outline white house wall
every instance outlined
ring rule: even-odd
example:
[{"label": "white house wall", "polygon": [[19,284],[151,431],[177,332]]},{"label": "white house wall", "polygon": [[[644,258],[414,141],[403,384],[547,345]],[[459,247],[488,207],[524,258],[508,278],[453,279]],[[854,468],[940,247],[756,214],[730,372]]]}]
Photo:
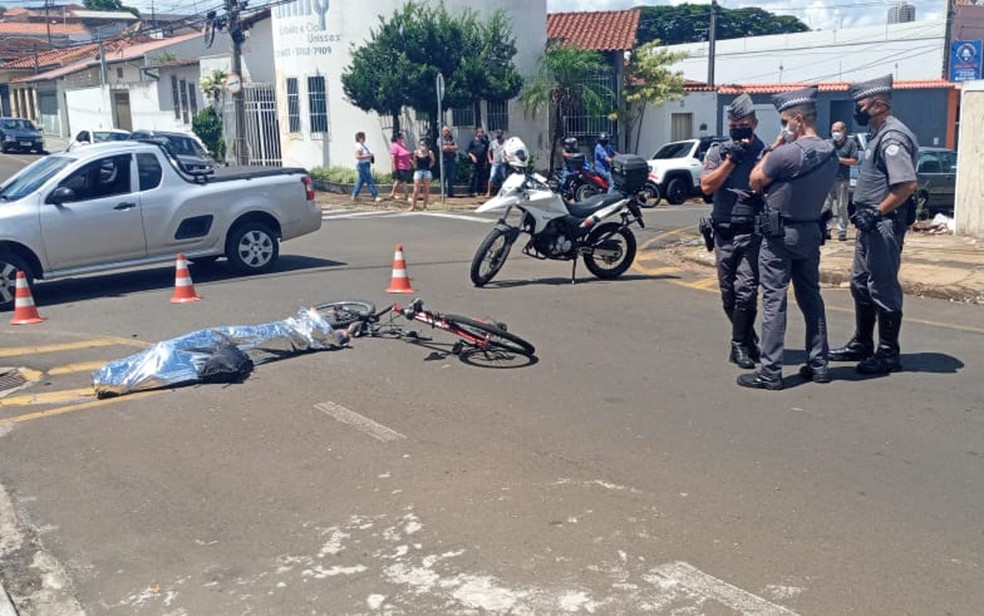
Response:
[{"label": "white house wall", "polygon": [[[891,73],[898,80],[938,79],[942,74],[945,22],[941,20],[926,20],[899,24],[720,40],[716,45],[715,84],[789,83],[831,81],[860,81]],[[689,79],[706,82],[708,75],[708,42],[668,46],[664,49],[689,53],[688,58],[673,65]]]},{"label": "white house wall", "polygon": [[[266,19],[252,25],[249,31],[249,35],[242,47],[243,80],[247,82],[266,83],[273,83],[275,79],[275,55],[272,19]],[[201,74],[206,76],[216,69],[231,71],[232,44],[227,33],[219,33],[213,45],[201,59]]]},{"label": "white house wall", "polygon": [[[380,168],[389,169],[388,151],[390,131],[375,114],[366,113],[345,101],[340,77],[351,61],[350,49],[365,43],[382,16],[388,17],[404,5],[404,0],[335,0],[320,2],[316,0],[297,0],[272,9],[272,47],[275,51],[277,102],[284,166],[310,166],[353,165],[354,132],[362,130],[367,133],[367,143],[372,150],[383,155],[376,157]],[[544,48],[546,35],[546,0],[503,0],[496,2],[481,2],[474,0],[445,0],[444,5],[452,13],[470,9],[485,17],[500,8],[511,17],[518,50],[514,61],[522,75],[533,75],[537,58]],[[543,156],[545,123],[541,119],[527,116],[515,101],[510,101],[509,133],[522,136],[529,147]],[[313,76],[325,77],[328,118],[328,133],[311,135],[307,78]],[[290,135],[287,109],[286,78],[298,78],[301,131]],[[470,134],[458,135],[459,142],[470,138]]]},{"label": "white house wall", "polygon": [[[693,134],[688,138],[694,138],[706,135],[710,136],[715,135],[717,106],[717,94],[713,92],[691,92],[678,100],[669,102],[659,107],[648,105],[641,124],[641,132],[636,153],[648,159],[664,144],[672,141],[672,115],[678,113],[692,113]],[[707,131],[699,130],[702,123],[707,125]]]},{"label": "white house wall", "polygon": [[108,88],[98,87],[91,88],[82,88],[66,91],[67,112],[71,129],[76,132],[85,128],[94,129],[113,128],[112,115],[112,106]]}]

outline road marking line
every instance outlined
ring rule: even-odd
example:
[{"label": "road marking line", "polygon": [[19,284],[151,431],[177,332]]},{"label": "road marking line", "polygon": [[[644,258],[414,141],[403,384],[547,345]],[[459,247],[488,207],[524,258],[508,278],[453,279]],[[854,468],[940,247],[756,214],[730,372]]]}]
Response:
[{"label": "road marking line", "polygon": [[142,398],[161,393],[161,391],[148,391],[135,393],[124,396],[103,399],[67,406],[24,414],[7,418],[0,419],[0,427],[68,413],[86,409],[108,405],[120,401]]},{"label": "road marking line", "polygon": [[144,347],[145,343],[118,338],[100,338],[89,340],[66,343],[35,346],[0,348],[0,357],[10,357],[28,355],[33,355],[91,348],[110,346],[119,346],[124,345]]},{"label": "road marking line", "polygon": [[405,439],[406,436],[379,423],[331,401],[314,405],[315,408],[338,421],[353,427],[380,441],[386,442]]},{"label": "road marking line", "polygon": [[325,212],[322,213],[322,220],[345,219],[361,217],[391,215],[402,213],[401,212],[385,211],[365,211],[363,212],[353,212],[337,214],[333,213],[329,214]]},{"label": "road marking line", "polygon": [[96,394],[91,387],[77,389],[63,390],[16,396],[11,396],[6,398],[0,399],[0,408],[5,407],[38,405],[63,403],[92,397]]},{"label": "road marking line", "polygon": [[746,616],[796,616],[795,612],[766,600],[703,572],[685,562],[676,562],[662,565],[653,570],[654,573],[673,583],[681,585],[703,597],[716,601]]},{"label": "road marking line", "polygon": [[406,213],[409,215],[418,214],[416,215],[444,218],[462,220],[476,222],[480,222],[488,224],[493,224],[497,222],[497,219],[493,218],[484,218],[475,216],[460,214],[441,213],[435,212],[422,212],[420,213]]},{"label": "road marking line", "polygon": [[49,369],[46,373],[51,376],[80,373],[83,372],[94,372],[105,366],[108,362],[100,360],[95,361],[74,363]]}]

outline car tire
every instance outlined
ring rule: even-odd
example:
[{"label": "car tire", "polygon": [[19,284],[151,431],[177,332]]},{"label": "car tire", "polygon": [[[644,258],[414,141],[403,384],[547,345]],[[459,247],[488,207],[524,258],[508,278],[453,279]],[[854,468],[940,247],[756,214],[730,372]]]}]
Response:
[{"label": "car tire", "polygon": [[239,274],[248,275],[264,273],[272,269],[279,256],[279,241],[274,231],[264,223],[248,221],[239,224],[233,228],[228,237],[226,245],[226,256],[232,269]]},{"label": "car tire", "polygon": [[683,203],[689,195],[689,187],[682,177],[675,177],[668,180],[664,194],[667,202],[672,205],[678,205]]},{"label": "car tire", "polygon": [[16,284],[16,271],[23,271],[27,279],[29,285],[32,285],[34,280],[34,274],[29,264],[17,255],[5,250],[0,250],[0,310],[7,310],[13,308]]}]

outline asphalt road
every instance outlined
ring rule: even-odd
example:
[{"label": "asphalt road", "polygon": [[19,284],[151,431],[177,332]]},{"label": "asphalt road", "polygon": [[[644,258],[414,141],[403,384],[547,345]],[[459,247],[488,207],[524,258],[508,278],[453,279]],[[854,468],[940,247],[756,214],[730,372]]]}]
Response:
[{"label": "asphalt road", "polygon": [[[471,255],[491,224],[477,215],[329,215],[320,233],[285,244],[278,273],[238,280],[218,266],[191,270],[203,302],[175,307],[168,302],[174,272],[167,268],[38,284],[34,296],[48,322],[28,328],[0,327],[0,364],[33,369],[42,382],[0,400],[0,576],[25,614],[338,614],[914,614],[979,614],[984,612],[984,396],[981,386],[984,315],[979,307],[907,298],[902,373],[862,381],[849,366],[837,366],[831,385],[803,383],[793,375],[802,358],[803,328],[791,297],[785,392],[747,391],[733,384],[738,370],[726,361],[728,332],[709,273],[680,270],[645,251],[622,281],[593,281],[582,267],[577,285],[569,284],[569,265],[513,255],[494,285],[474,290],[466,278]],[[254,323],[283,318],[301,306],[333,299],[368,298],[383,306],[396,243],[403,243],[413,284],[429,307],[467,315],[493,316],[536,344],[539,357],[528,365],[482,366],[446,354],[452,339],[436,331],[432,345],[359,338],[350,349],[297,357],[261,366],[243,385],[193,387],[99,403],[82,395],[90,367],[135,351],[141,344],[213,325]],[[694,222],[698,205],[649,211],[640,243]],[[848,292],[825,290],[832,344],[843,342],[854,327]]]}]

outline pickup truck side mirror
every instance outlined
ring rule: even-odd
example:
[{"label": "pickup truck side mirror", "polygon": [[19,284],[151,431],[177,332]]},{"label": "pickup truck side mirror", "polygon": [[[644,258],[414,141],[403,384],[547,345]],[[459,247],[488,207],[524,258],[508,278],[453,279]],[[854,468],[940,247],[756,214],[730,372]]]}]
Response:
[{"label": "pickup truck side mirror", "polygon": [[76,194],[73,189],[63,186],[55,189],[48,197],[46,202],[50,204],[59,205],[68,202],[76,200]]}]

